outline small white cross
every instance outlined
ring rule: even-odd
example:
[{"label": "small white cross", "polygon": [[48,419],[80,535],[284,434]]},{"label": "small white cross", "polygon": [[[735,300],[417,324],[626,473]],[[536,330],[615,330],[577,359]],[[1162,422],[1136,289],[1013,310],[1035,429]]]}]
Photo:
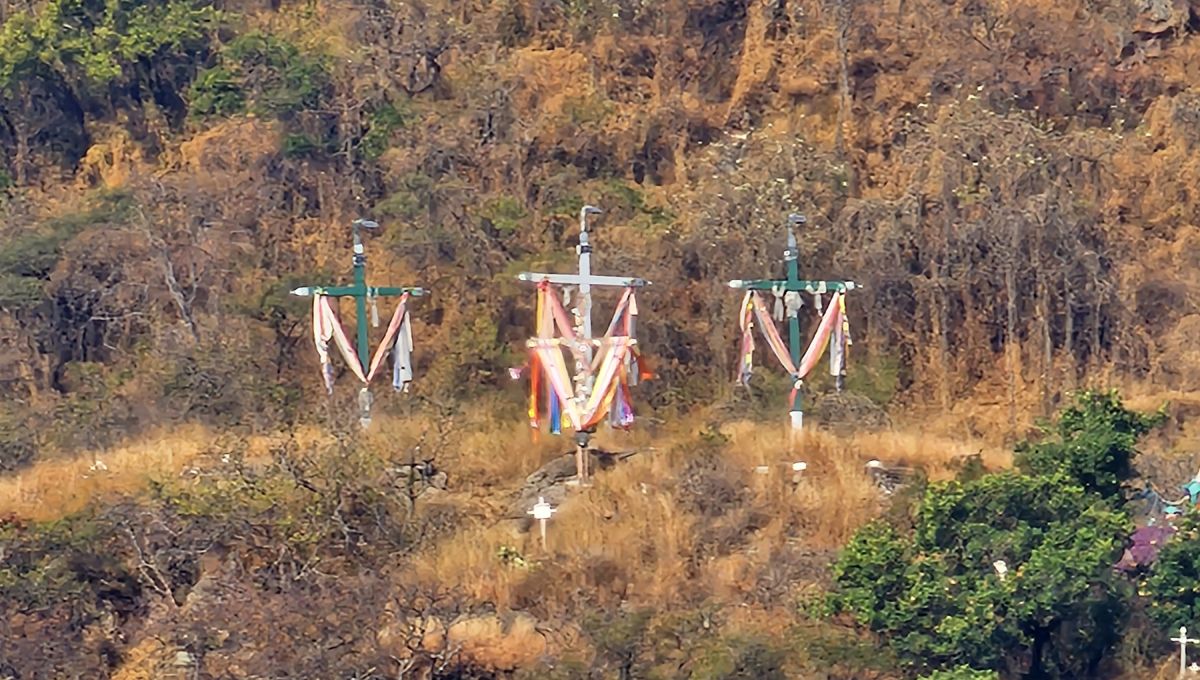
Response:
[{"label": "small white cross", "polygon": [[533,516],[539,523],[543,550],[546,550],[546,523],[557,510],[545,501],[543,497],[539,496],[538,501],[527,513]]},{"label": "small white cross", "polygon": [[1184,676],[1188,667],[1186,659],[1187,658],[1186,649],[1187,644],[1192,643],[1200,643],[1200,640],[1187,638],[1187,627],[1181,626],[1179,630],[1179,638],[1171,638],[1171,642],[1178,642],[1180,645],[1180,668],[1179,673],[1181,678]]}]

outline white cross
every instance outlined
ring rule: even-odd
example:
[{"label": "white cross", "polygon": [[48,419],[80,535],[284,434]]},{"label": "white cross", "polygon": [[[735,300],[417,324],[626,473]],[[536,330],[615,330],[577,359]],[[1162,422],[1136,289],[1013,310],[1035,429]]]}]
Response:
[{"label": "white cross", "polygon": [[1180,677],[1184,677],[1187,669],[1187,661],[1186,646],[1190,643],[1200,643],[1200,640],[1187,638],[1187,627],[1181,626],[1179,630],[1179,638],[1171,638],[1171,642],[1178,642],[1180,645],[1180,669],[1179,673]]},{"label": "white cross", "polygon": [[545,501],[543,497],[539,496],[538,503],[534,505],[532,509],[526,512],[539,521],[543,552],[546,550],[546,523],[557,510]]}]

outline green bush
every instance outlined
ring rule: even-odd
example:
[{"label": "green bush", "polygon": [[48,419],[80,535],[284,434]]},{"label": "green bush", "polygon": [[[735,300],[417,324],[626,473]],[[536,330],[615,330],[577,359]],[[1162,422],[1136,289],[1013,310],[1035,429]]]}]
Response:
[{"label": "green bush", "polygon": [[528,215],[520,201],[512,197],[503,196],[486,201],[479,215],[486,220],[498,231],[503,234],[510,234],[516,232]]},{"label": "green bush", "polygon": [[1062,472],[1088,491],[1117,502],[1124,501],[1123,485],[1136,474],[1133,463],[1138,439],[1163,421],[1166,414],[1162,411],[1151,414],[1138,413],[1126,408],[1116,391],[1101,392],[1085,391],[1076,396],[1073,404],[1062,411],[1055,423],[1041,428],[1050,439],[1037,443],[1023,442],[1017,446],[1015,462],[1018,469],[1030,474],[1049,475]]},{"label": "green bush", "polygon": [[368,119],[367,130],[360,141],[360,148],[363,156],[369,160],[377,159],[390,148],[392,135],[397,131],[406,127],[412,119],[412,113],[402,106],[398,107],[391,103],[384,103],[371,113]]},{"label": "green bush", "polygon": [[201,72],[194,82],[189,94],[189,110],[194,117],[227,116],[247,109],[258,114],[287,118],[299,112],[318,108],[330,85],[329,62],[324,55],[307,53],[285,39],[267,33],[251,32],[237,37],[221,51],[216,65]]},{"label": "green bush", "polygon": [[92,199],[87,208],[20,229],[14,229],[0,238],[0,309],[17,310],[35,307],[46,299],[44,286],[58,262],[67,243],[88,228],[122,224],[129,218],[133,205],[132,196],[123,192],[102,192]]},{"label": "green bush", "polygon": [[195,115],[224,117],[244,111],[246,94],[239,77],[229,69],[223,66],[218,66],[201,72],[191,86],[189,98],[191,111]]},{"label": "green bush", "polygon": [[78,83],[82,89],[100,92],[111,83],[130,77],[139,63],[174,56],[186,61],[197,59],[207,46],[211,33],[218,27],[223,15],[209,2],[178,0],[139,2],[84,3],[73,0],[53,0],[35,13],[18,12],[9,17],[0,31],[0,52],[5,58],[0,61],[0,91],[10,93],[15,85],[29,78],[37,78]]},{"label": "green bush", "polygon": [[[911,534],[877,521],[858,531],[834,566],[836,589],[830,600],[834,610],[850,613],[858,622],[884,637],[906,665],[918,670],[944,669],[969,664],[980,668],[1002,670],[1025,664],[1039,677],[1080,677],[1092,675],[1119,635],[1126,593],[1112,570],[1130,528],[1127,518],[1102,504],[1067,476],[1028,476],[1007,472],[965,482],[930,484],[919,504]],[[1002,579],[992,565],[1002,559],[1009,569]],[[1088,631],[1081,640],[1074,631]]]},{"label": "green bush", "polygon": [[22,414],[13,412],[11,406],[0,411],[0,473],[12,471],[25,466],[35,459],[39,451],[38,429]]},{"label": "green bush", "polygon": [[696,680],[785,680],[789,677],[785,670],[787,663],[787,652],[768,639],[758,636],[729,635],[723,637],[708,645],[696,659],[690,677]]},{"label": "green bush", "polygon": [[1178,524],[1178,532],[1161,549],[1140,589],[1142,594],[1148,597],[1148,611],[1151,618],[1166,630],[1175,631],[1181,626],[1196,627],[1200,617],[1200,514],[1193,508]]}]

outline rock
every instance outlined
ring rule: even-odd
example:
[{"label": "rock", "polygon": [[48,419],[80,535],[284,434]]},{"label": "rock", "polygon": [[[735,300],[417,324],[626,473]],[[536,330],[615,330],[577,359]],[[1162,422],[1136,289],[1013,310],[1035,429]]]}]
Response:
[{"label": "rock", "polygon": [[1134,24],[1134,31],[1142,34],[1157,35],[1183,28],[1189,17],[1189,8],[1187,0],[1142,0],[1139,14]]},{"label": "rock", "polygon": [[822,425],[836,430],[875,431],[889,428],[891,424],[890,418],[884,409],[864,396],[848,392],[824,394],[817,396],[807,410],[809,415]]},{"label": "rock", "polygon": [[546,639],[537,629],[537,620],[527,614],[516,612],[508,614],[468,618],[453,623],[446,632],[450,645],[460,647],[464,657],[480,667],[505,672],[531,665],[546,653]]}]

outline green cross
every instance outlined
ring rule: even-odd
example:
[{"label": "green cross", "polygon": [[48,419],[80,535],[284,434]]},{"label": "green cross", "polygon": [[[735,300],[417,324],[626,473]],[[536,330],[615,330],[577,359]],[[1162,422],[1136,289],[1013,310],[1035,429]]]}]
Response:
[{"label": "green cross", "polygon": [[[368,343],[367,300],[372,297],[399,297],[406,293],[415,296],[424,296],[428,289],[417,287],[380,287],[368,286],[366,282],[366,256],[359,229],[376,229],[379,225],[375,222],[357,218],[352,224],[353,246],[353,262],[354,284],[349,286],[303,286],[289,292],[293,295],[308,297],[314,295],[355,298],[357,323],[357,355],[364,371],[369,369],[370,356]],[[366,402],[362,404],[364,421],[369,422],[369,394],[365,385],[361,392],[368,395]]]},{"label": "green cross", "polygon": [[[733,289],[817,293],[850,291],[859,287],[854,281],[839,281],[805,280],[800,278],[798,259],[798,248],[795,229],[806,224],[806,217],[793,213],[788,216],[787,229],[787,247],[784,253],[787,275],[786,279],[730,280],[727,285]],[[801,325],[798,311],[789,310],[788,314],[790,355],[794,364],[799,366],[801,358]],[[790,408],[793,427],[799,430],[802,419],[801,394],[798,390]],[[842,378],[838,376],[838,390],[842,388]]]}]

